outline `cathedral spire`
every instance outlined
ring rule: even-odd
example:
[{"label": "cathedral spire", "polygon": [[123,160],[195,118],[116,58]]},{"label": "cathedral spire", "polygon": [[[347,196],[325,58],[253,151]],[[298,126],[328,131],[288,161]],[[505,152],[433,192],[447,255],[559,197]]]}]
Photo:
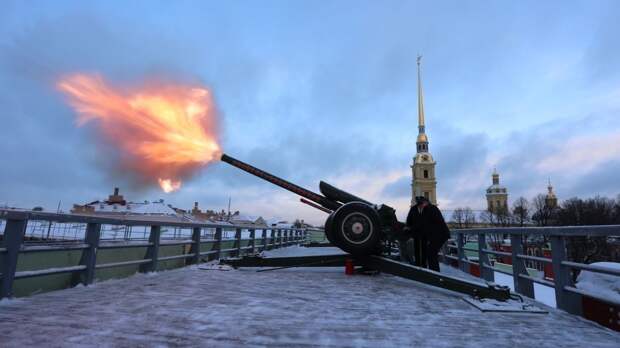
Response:
[{"label": "cathedral spire", "polygon": [[423,104],[423,93],[422,88],[420,68],[422,56],[418,54],[417,59],[417,73],[418,77],[417,81],[418,85],[418,121],[419,133],[425,133],[424,107]]},{"label": "cathedral spire", "polygon": [[548,208],[553,209],[557,207],[557,198],[554,192],[553,191],[553,187],[549,177],[548,182],[548,184],[547,189],[548,187],[548,192],[546,196],[545,197],[545,202]]},{"label": "cathedral spire", "polygon": [[432,204],[437,204],[435,167],[436,163],[431,154],[428,147],[429,143],[427,135],[425,133],[425,121],[423,95],[421,77],[421,63],[422,55],[417,55],[417,76],[418,98],[418,129],[419,131],[416,142],[417,153],[413,159],[412,172],[412,198],[411,202],[412,206],[416,204],[415,196],[425,196]]},{"label": "cathedral spire", "polygon": [[425,121],[423,97],[420,68],[422,56],[418,54],[417,59],[417,69],[418,97],[418,128],[419,132],[416,143],[418,153],[424,152],[428,152],[428,138],[425,133]]}]

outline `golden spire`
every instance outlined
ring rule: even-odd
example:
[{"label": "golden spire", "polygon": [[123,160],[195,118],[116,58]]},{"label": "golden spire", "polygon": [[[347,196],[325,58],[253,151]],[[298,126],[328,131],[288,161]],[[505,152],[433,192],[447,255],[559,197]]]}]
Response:
[{"label": "golden spire", "polygon": [[419,131],[420,133],[424,133],[425,122],[424,118],[423,95],[421,80],[420,67],[422,56],[418,54],[417,58],[417,62],[418,84],[418,113]]},{"label": "golden spire", "polygon": [[421,80],[420,67],[422,55],[417,55],[418,89],[418,126],[419,132],[416,143],[418,153],[423,152],[428,152],[428,138],[425,133],[424,107],[423,104],[423,96]]},{"label": "golden spire", "polygon": [[548,179],[548,194],[550,195],[554,195],[553,191],[553,187],[550,180],[550,176]]}]

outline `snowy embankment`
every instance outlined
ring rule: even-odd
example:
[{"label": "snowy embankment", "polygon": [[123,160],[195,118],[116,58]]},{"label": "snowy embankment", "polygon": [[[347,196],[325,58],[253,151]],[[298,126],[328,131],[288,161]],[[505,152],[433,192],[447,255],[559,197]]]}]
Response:
[{"label": "snowy embankment", "polygon": [[[584,270],[578,275],[576,287],[590,293],[594,296],[613,303],[620,303],[620,276],[593,272]],[[608,262],[596,262],[588,265],[595,267],[620,272],[620,263]]]}]

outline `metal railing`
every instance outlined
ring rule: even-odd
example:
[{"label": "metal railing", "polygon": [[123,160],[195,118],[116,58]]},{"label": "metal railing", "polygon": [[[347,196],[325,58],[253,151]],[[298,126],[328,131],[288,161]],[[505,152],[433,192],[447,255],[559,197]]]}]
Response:
[{"label": "metal railing", "polygon": [[[535,298],[533,283],[538,283],[555,289],[556,307],[573,314],[583,315],[582,296],[586,296],[599,299],[597,295],[577,288],[571,274],[573,270],[585,270],[598,273],[620,276],[620,271],[567,260],[567,239],[573,237],[607,237],[620,236],[620,225],[608,225],[606,226],[531,227],[487,228],[461,229],[453,230],[454,244],[447,244],[441,254],[445,261],[454,260],[462,271],[469,273],[470,265],[477,265],[479,269],[479,277],[489,281],[494,281],[494,272],[504,273],[512,276],[515,291],[531,298]],[[524,252],[524,238],[539,237],[544,237],[550,241],[551,251],[551,258],[528,255]],[[526,262],[534,262],[552,265],[553,279],[544,279],[531,276],[527,271]],[[495,250],[489,247],[487,240],[490,235],[510,236],[510,252]],[[512,272],[497,268],[490,261],[489,255],[510,258],[512,265]],[[466,236],[474,236],[478,244],[477,249],[465,247]],[[466,258],[466,251],[476,252],[478,261],[472,261]],[[456,250],[456,255],[447,253],[446,249]],[[610,302],[609,298],[600,300]]]},{"label": "metal railing", "polygon": [[[148,220],[125,216],[116,218],[82,215],[0,210],[0,275],[0,299],[13,296],[13,286],[15,280],[56,274],[71,273],[79,279],[75,284],[80,283],[87,285],[93,282],[97,270],[118,267],[139,266],[139,272],[150,272],[158,270],[158,262],[174,260],[185,260],[187,264],[195,264],[204,259],[210,260],[219,258],[224,255],[239,257],[243,255],[301,243],[306,239],[306,230],[296,228],[242,226],[226,224],[157,220],[155,216]],[[17,271],[19,255],[25,253],[62,251],[81,250],[82,254],[78,265],[23,271]],[[60,242],[52,239],[36,243],[24,240],[29,222],[52,224],[69,224],[73,226],[82,226],[81,230],[75,227],[74,238],[63,238]],[[101,263],[96,262],[98,249],[146,248],[145,258],[140,259]],[[160,247],[175,246],[189,246],[189,250],[181,254],[160,257]],[[124,231],[123,238],[111,238],[106,228],[117,227]],[[210,250],[201,250],[201,245],[211,243]],[[233,243],[232,248],[223,248],[223,242]],[[132,227],[137,227],[136,235],[132,235]]]}]

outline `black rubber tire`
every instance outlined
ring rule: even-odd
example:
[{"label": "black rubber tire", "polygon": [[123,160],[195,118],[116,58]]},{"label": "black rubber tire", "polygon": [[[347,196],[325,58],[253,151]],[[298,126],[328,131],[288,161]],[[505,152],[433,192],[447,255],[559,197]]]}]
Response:
[{"label": "black rubber tire", "polygon": [[331,213],[326,220],[324,227],[325,234],[328,241],[333,245],[338,247],[336,237],[335,239],[332,232],[333,230],[333,219],[334,213]]},{"label": "black rubber tire", "polygon": [[[342,206],[332,214],[326,223],[326,235],[328,230],[332,243],[347,252],[357,256],[364,256],[376,253],[381,239],[381,227],[379,217],[375,209],[364,203],[360,202],[350,202]],[[327,222],[331,222],[328,229]]]}]

